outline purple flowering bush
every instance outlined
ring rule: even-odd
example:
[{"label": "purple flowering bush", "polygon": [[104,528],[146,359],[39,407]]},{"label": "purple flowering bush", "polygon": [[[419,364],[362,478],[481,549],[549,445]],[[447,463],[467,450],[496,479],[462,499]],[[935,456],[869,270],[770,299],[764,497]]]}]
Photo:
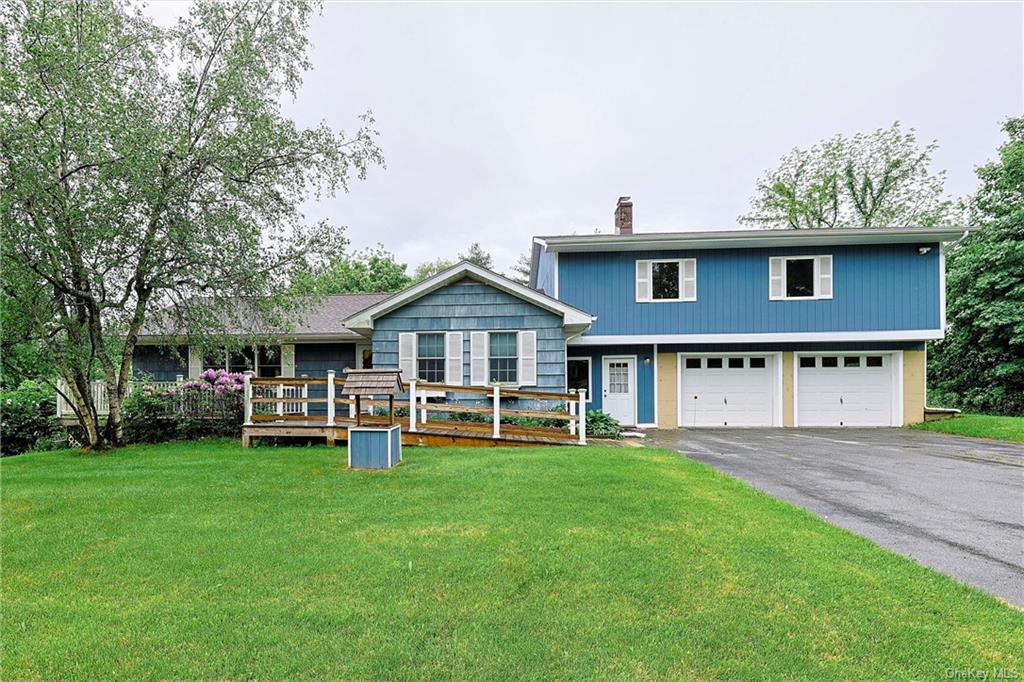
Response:
[{"label": "purple flowering bush", "polygon": [[199,375],[198,379],[181,384],[181,392],[194,391],[211,392],[218,397],[233,394],[241,394],[244,390],[244,373],[231,373],[223,369],[211,369],[206,370]]},{"label": "purple flowering bush", "polygon": [[197,379],[162,389],[149,384],[132,393],[126,401],[125,428],[128,439],[137,442],[158,442],[175,439],[194,439],[213,436],[236,436],[243,417],[244,374],[227,372],[223,369],[207,369]]}]

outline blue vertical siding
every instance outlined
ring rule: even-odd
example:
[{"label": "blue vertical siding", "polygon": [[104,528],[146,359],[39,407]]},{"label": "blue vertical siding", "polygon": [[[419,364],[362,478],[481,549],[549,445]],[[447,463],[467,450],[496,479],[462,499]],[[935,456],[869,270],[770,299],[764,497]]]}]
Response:
[{"label": "blue vertical siding", "polygon": [[[326,377],[327,371],[333,369],[338,377],[344,377],[343,370],[347,368],[356,368],[355,359],[355,343],[311,343],[295,345],[295,374],[298,378],[304,375],[311,377]],[[309,386],[309,398],[326,398],[327,390],[325,385]],[[310,415],[326,415],[326,403],[310,403],[308,410]]]},{"label": "blue vertical siding", "polygon": [[[588,335],[808,332],[936,329],[940,326],[939,244],[900,244],[890,245],[603,253],[560,253],[559,258],[559,299],[598,316]],[[791,255],[833,255],[833,299],[813,301],[769,301],[769,257]],[[636,303],[635,298],[635,261],[650,258],[697,258],[697,302],[663,303]],[[919,246],[933,247],[925,255],[918,252]]]},{"label": "blue vertical siding", "polygon": [[134,351],[132,363],[133,373],[136,378],[148,377],[155,381],[175,381],[178,375],[187,377],[188,371],[188,346],[177,346],[177,358],[173,347],[158,345],[138,345]]},{"label": "blue vertical siding", "polygon": [[553,297],[556,295],[554,285],[556,274],[557,262],[557,258],[555,253],[542,249],[539,255],[535,288]]},{"label": "blue vertical siding", "polygon": [[469,385],[471,331],[537,331],[537,388],[555,391],[564,391],[565,338],[562,317],[486,284],[470,280],[464,280],[439,289],[375,320],[372,339],[374,367],[398,367],[398,335],[402,332],[432,332],[459,331],[463,333],[463,384]]},{"label": "blue vertical siding", "polygon": [[569,346],[567,352],[568,358],[587,357],[591,359],[591,399],[588,403],[588,409],[602,410],[603,360],[604,356],[633,355],[637,356],[637,423],[644,424],[654,423],[655,387],[654,358],[654,345],[623,345],[621,346]]}]

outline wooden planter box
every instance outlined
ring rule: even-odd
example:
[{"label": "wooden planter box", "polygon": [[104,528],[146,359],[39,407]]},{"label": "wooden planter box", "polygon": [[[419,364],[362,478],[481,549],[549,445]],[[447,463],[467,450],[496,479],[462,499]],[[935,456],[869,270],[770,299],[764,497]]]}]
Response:
[{"label": "wooden planter box", "polygon": [[393,467],[401,462],[402,456],[401,428],[398,424],[390,426],[354,426],[348,428],[348,464],[349,468],[368,469],[384,469]]}]

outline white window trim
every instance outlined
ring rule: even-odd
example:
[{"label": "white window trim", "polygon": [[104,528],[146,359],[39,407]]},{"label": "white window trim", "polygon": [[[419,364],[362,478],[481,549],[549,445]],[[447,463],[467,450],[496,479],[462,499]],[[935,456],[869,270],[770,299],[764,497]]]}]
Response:
[{"label": "white window trim", "polygon": [[[635,299],[637,303],[664,303],[697,302],[697,258],[679,258],[677,259],[639,259],[637,263],[642,263],[647,275],[648,287],[650,294],[650,298],[641,298],[638,293],[638,286],[634,283]],[[662,263],[678,263],[678,284],[679,298],[654,298],[653,265]],[[694,275],[692,279],[694,285],[693,289],[694,293],[692,297],[684,296],[686,279],[684,275],[686,262],[692,262]]]},{"label": "white window trim", "polygon": [[[486,337],[485,376],[487,382],[486,386],[499,386],[503,388],[510,388],[517,389],[521,387],[519,367],[519,363],[521,359],[519,355],[519,338],[520,330],[504,329],[485,330]],[[517,369],[515,382],[498,382],[490,380],[490,335],[496,333],[510,333],[515,335],[516,339],[516,357]]]},{"label": "white window trim", "polygon": [[568,383],[568,378],[567,363],[570,361],[586,361],[587,365],[588,386],[586,403],[591,403],[593,400],[593,364],[591,356],[566,356],[566,366],[565,387],[567,392],[569,390]]},{"label": "white window trim", "polygon": [[[829,300],[833,298],[835,290],[834,263],[831,254],[820,254],[816,255],[784,256],[769,257],[769,300],[776,301],[794,301]],[[786,296],[788,261],[811,260],[813,264],[813,276],[814,296]],[[771,296],[771,258],[779,258],[782,262],[782,279],[781,296]],[[829,258],[832,262],[832,271],[829,277],[831,283],[832,293],[828,295],[821,295],[821,283],[820,264],[822,258]]]},{"label": "white window trim", "polygon": [[[426,383],[436,383],[434,382],[429,382],[419,377],[419,360],[424,359],[443,360],[445,371],[447,360],[447,337],[445,331],[420,331],[413,332],[414,336],[413,353],[412,359],[417,381],[422,381]],[[442,356],[439,358],[421,358],[419,354],[419,345],[420,337],[424,335],[439,335],[442,340]],[[435,396],[443,396],[445,392],[433,391],[428,393],[428,397]],[[446,377],[443,377],[440,383],[445,383]]]}]

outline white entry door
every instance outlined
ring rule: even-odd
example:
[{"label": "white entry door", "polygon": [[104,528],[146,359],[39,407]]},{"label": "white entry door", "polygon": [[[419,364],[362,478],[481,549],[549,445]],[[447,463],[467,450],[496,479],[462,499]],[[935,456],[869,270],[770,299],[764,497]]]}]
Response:
[{"label": "white entry door", "polygon": [[797,426],[894,426],[894,402],[896,395],[893,379],[894,367],[892,354],[877,353],[839,354],[803,355],[798,356]]},{"label": "white entry door", "polygon": [[679,361],[680,389],[679,425],[683,427],[740,426],[772,426],[774,422],[773,385],[773,357],[769,355],[745,356],[681,356]]},{"label": "white entry door", "polygon": [[636,361],[634,357],[603,357],[602,384],[602,408],[604,412],[614,417],[622,424],[631,426],[636,424]]}]

